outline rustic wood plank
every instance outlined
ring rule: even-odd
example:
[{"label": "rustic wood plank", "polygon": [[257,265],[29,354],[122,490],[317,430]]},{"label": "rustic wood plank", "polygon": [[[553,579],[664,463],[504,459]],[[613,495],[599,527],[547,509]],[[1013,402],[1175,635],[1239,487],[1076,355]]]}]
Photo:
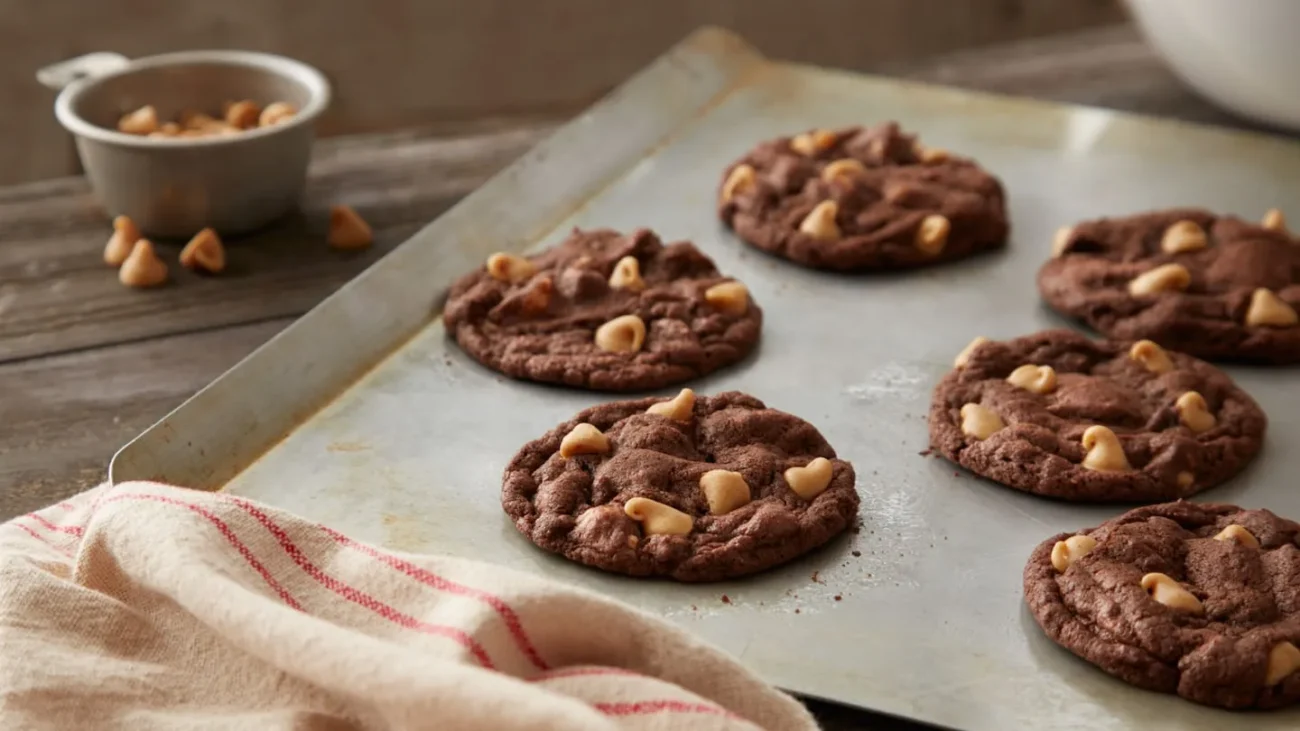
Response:
[{"label": "rustic wood plank", "polygon": [[104,480],[109,459],[117,449],[293,321],[291,317],[231,327],[0,365],[0,519],[5,520],[67,497]]},{"label": "rustic wood plank", "polygon": [[[102,263],[101,252],[110,230],[106,218],[80,180],[60,180],[0,190],[0,363],[109,344],[303,313],[535,144],[554,127],[552,122],[531,122],[515,128],[456,138],[434,138],[423,132],[341,139],[320,144],[300,212],[261,232],[228,242],[228,270],[219,277],[201,276],[180,268],[174,261],[183,242],[160,243],[160,251],[171,263],[172,283],[156,290],[136,291],[120,286],[113,270]],[[331,251],[324,243],[328,206],[337,203],[353,205],[375,229],[376,245],[361,253]]]}]

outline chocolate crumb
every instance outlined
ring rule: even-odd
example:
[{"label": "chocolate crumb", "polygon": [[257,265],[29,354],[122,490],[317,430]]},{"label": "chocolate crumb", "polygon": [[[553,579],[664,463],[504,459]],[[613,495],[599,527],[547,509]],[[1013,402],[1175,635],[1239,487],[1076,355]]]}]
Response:
[{"label": "chocolate crumb", "polygon": [[842,595],[837,594],[833,597],[835,601],[842,601]]},{"label": "chocolate crumb", "polygon": [[819,577],[819,571],[813,571],[810,578],[815,583],[821,583]]},{"label": "chocolate crumb", "polygon": [[855,557],[860,557],[862,553],[858,550],[852,550],[851,555]]},{"label": "chocolate crumb", "polygon": [[721,596],[721,601],[725,604],[731,604],[731,601],[728,595],[725,594]]},{"label": "chocolate crumb", "polygon": [[799,614],[800,613],[800,609],[799,608],[795,608],[794,611],[795,614]]},{"label": "chocolate crumb", "polygon": [[926,449],[917,453],[918,455],[923,457],[927,457],[931,455],[933,451],[932,449]]}]

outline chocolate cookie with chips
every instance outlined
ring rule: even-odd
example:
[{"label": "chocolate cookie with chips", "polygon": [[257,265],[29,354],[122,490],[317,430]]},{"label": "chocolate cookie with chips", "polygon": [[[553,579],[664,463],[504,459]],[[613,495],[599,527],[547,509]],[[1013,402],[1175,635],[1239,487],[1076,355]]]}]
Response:
[{"label": "chocolate cookie with chips", "polygon": [[872,128],[854,127],[837,130],[817,130],[764,142],[726,170],[719,194],[719,212],[722,220],[750,245],[806,266],[841,271],[902,269],[949,261],[1003,246],[1010,231],[1001,183],[971,160],[919,144],[913,136],[902,133],[894,122]]},{"label": "chocolate cookie with chips", "polygon": [[502,505],[520,531],[540,548],[607,571],[643,577],[660,576],[688,582],[720,580],[742,576],[775,566],[817,548],[849,527],[860,505],[852,464],[839,458],[816,428],[796,416],[766,407],[760,400],[736,391],[700,398],[687,388],[673,399],[652,398],[602,404],[586,410],[521,449],[505,470]]},{"label": "chocolate cookie with chips", "polygon": [[954,369],[935,388],[929,419],[931,443],[941,455],[988,479],[1028,492],[1074,501],[1159,502],[1188,496],[1227,480],[1246,466],[1261,450],[1267,421],[1259,406],[1222,371],[1203,361],[1162,348],[1149,340],[1130,343],[1092,340],[1068,330],[1050,330],[1004,342],[976,338],[957,358]]},{"label": "chocolate cookie with chips", "polygon": [[687,241],[664,245],[654,233],[644,229],[626,235],[610,230],[575,231],[562,244],[529,259],[499,252],[488,259],[484,267],[461,278],[452,287],[442,316],[447,330],[464,350],[485,365],[512,377],[606,391],[648,390],[696,378],[743,359],[753,350],[761,335],[762,313],[742,283],[723,276],[708,257]]},{"label": "chocolate cookie with chips", "polygon": [[1174,209],[1125,217],[1094,220],[1059,231],[1054,246],[1054,257],[1041,268],[1037,280],[1042,297],[1058,312],[1081,320],[1108,337],[1120,339],[1149,339],[1166,347],[1208,359],[1283,364],[1300,362],[1300,240],[1288,234],[1280,211],[1270,211],[1260,225],[1198,209]]},{"label": "chocolate cookie with chips", "polygon": [[1024,570],[1024,597],[1037,622],[1052,640],[1112,675],[1143,689],[1176,694],[1197,703],[1231,709],[1277,709],[1300,701],[1300,524],[1263,510],[1247,510],[1226,504],[1196,504],[1181,501],[1139,508],[1078,534],[1063,533],[1046,540],[1034,550]]}]

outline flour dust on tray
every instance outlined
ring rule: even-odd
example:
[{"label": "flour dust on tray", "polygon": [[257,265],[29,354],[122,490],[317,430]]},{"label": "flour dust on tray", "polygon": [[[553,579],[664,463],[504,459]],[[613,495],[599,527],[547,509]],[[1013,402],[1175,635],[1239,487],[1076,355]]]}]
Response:
[{"label": "flour dust on tray", "polygon": [[574,232],[559,245],[532,258],[497,252],[480,269],[464,276],[452,286],[443,316],[446,328],[464,350],[486,366],[515,378],[607,391],[649,390],[697,378],[744,359],[755,347],[760,337],[762,314],[743,283],[721,275],[711,260],[688,241],[666,244],[645,228],[626,235],[606,229]]},{"label": "flour dust on tray", "polygon": [[850,526],[860,506],[852,464],[841,459],[814,426],[795,416],[765,406],[760,400],[735,391],[700,398],[686,388],[677,397],[611,402],[592,407],[522,448],[505,470],[502,505],[519,530],[539,547],[592,567],[634,576],[662,576],[684,581],[711,581],[739,577],[773,567],[823,545]]}]

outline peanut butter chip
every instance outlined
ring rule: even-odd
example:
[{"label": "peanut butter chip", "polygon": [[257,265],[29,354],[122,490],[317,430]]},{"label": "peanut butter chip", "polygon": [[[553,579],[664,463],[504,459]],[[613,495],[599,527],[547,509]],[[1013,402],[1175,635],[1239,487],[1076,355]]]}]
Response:
[{"label": "peanut butter chip", "polygon": [[817,129],[810,132],[797,135],[790,139],[790,148],[804,156],[812,156],[832,146],[835,142],[836,137],[833,131]]},{"label": "peanut butter chip", "polygon": [[199,270],[215,273],[221,272],[225,266],[225,251],[217,234],[212,228],[205,228],[193,237],[181,252],[179,259],[182,266],[194,270]]},{"label": "peanut butter chip", "polygon": [[1258,549],[1260,545],[1256,537],[1245,528],[1237,524],[1230,524],[1213,537],[1215,540],[1235,543],[1241,546],[1252,549]]},{"label": "peanut butter chip", "polygon": [[574,456],[588,454],[607,454],[610,450],[610,444],[607,437],[594,425],[587,423],[581,423],[576,426],[562,439],[559,451],[560,456],[567,459]]},{"label": "peanut butter chip", "polygon": [[984,440],[1006,426],[999,414],[991,409],[975,403],[968,403],[962,406],[960,413],[962,420],[961,429],[964,434],[977,440]]},{"label": "peanut butter chip", "polygon": [[693,518],[685,513],[665,504],[644,497],[633,497],[624,506],[625,515],[641,523],[644,531],[647,535],[685,535],[690,533],[693,528]]},{"label": "peanut butter chip", "polygon": [[937,256],[945,248],[951,228],[951,224],[948,218],[939,214],[932,214],[926,216],[921,222],[915,234],[914,244],[925,256]]},{"label": "peanut butter chip", "polygon": [[819,457],[814,459],[804,466],[788,468],[784,474],[785,480],[793,492],[805,501],[811,501],[827,489],[833,476],[833,465],[829,459]]},{"label": "peanut butter chip", "polygon": [[1065,226],[1058,229],[1054,235],[1051,249],[1053,258],[1059,258],[1065,254],[1071,240],[1073,233],[1073,227]]},{"label": "peanut butter chip", "polygon": [[617,262],[609,279],[610,288],[623,289],[634,292],[643,291],[647,286],[640,273],[639,262],[634,256],[624,256]]},{"label": "peanut butter chip", "polygon": [[373,241],[373,234],[371,228],[360,216],[357,212],[347,205],[336,205],[331,208],[329,220],[328,243],[332,248],[347,250],[353,250],[369,247]]},{"label": "peanut butter chip", "polygon": [[486,270],[493,279],[514,284],[530,279],[537,271],[536,266],[530,261],[522,257],[502,252],[497,252],[488,257],[486,264]]},{"label": "peanut butter chip", "polygon": [[157,286],[163,284],[168,279],[168,269],[166,263],[156,255],[152,243],[148,240],[143,238],[136,241],[128,258],[124,261],[119,271],[119,281],[128,287],[143,288]]},{"label": "peanut butter chip", "polygon": [[836,203],[828,200],[817,204],[803,220],[799,227],[800,232],[819,240],[834,240],[840,238],[841,232],[836,222],[838,207]]},{"label": "peanut butter chip", "polygon": [[117,126],[118,130],[127,134],[146,135],[158,130],[159,124],[156,108],[151,105],[146,105],[124,115],[119,119]]},{"label": "peanut butter chip", "polygon": [[1170,577],[1162,573],[1148,573],[1141,578],[1140,586],[1149,593],[1155,601],[1172,609],[1198,615],[1204,614],[1204,608],[1200,600]]},{"label": "peanut butter chip", "polygon": [[1131,467],[1119,440],[1112,430],[1103,426],[1095,425],[1090,427],[1083,433],[1081,442],[1086,454],[1082,462],[1082,467],[1095,471],[1130,471]]},{"label": "peanut butter chip", "polygon": [[709,506],[710,513],[714,515],[722,515],[749,503],[751,499],[751,491],[742,474],[738,472],[723,470],[710,470],[702,475],[699,484]]},{"label": "peanut butter chip", "polygon": [[1190,272],[1183,266],[1179,264],[1165,264],[1154,268],[1139,275],[1129,282],[1128,289],[1132,296],[1145,296],[1186,290],[1191,281]]},{"label": "peanut butter chip", "polygon": [[692,421],[694,406],[696,399],[695,393],[690,388],[683,388],[674,399],[654,404],[647,408],[646,413],[659,415],[676,421],[687,422]]},{"label": "peanut butter chip", "polygon": [[1274,208],[1267,211],[1262,220],[1262,227],[1269,230],[1284,232],[1286,231],[1286,220],[1284,214],[1278,209]]},{"label": "peanut butter chip", "polygon": [[820,177],[825,183],[832,183],[838,179],[850,179],[866,174],[866,168],[860,161],[850,158],[845,158],[828,163],[821,172]]},{"label": "peanut butter chip", "polygon": [[967,365],[975,350],[985,343],[990,342],[989,339],[983,336],[977,336],[958,354],[954,360],[954,367],[961,368]]},{"label": "peanut butter chip", "polygon": [[1199,224],[1190,220],[1181,220],[1167,227],[1162,237],[1161,248],[1166,253],[1181,253],[1199,250],[1207,247],[1208,239],[1205,231]]},{"label": "peanut butter chip", "polygon": [[242,100],[229,105],[226,109],[224,117],[227,124],[238,129],[246,129],[258,126],[261,109],[256,103],[250,100]]},{"label": "peanut butter chip", "polygon": [[1195,480],[1195,476],[1192,472],[1186,471],[1180,471],[1176,477],[1176,483],[1179,488],[1185,490],[1191,487]]},{"label": "peanut butter chip", "polygon": [[728,175],[723,184],[720,195],[722,202],[730,202],[738,195],[754,190],[757,184],[757,177],[755,169],[747,164],[739,164]]},{"label": "peanut butter chip", "polygon": [[744,314],[748,310],[749,302],[748,289],[743,283],[736,281],[718,283],[710,287],[705,292],[705,301],[714,308],[728,315],[739,316]]},{"label": "peanut butter chip", "polygon": [[924,164],[937,164],[946,161],[950,158],[950,154],[948,150],[938,147],[930,147],[918,143],[914,143],[914,152],[919,160]]},{"label": "peanut butter chip", "polygon": [[1167,373],[1173,369],[1173,364],[1166,351],[1151,340],[1140,340],[1132,345],[1129,352],[1130,358],[1140,363],[1149,371],[1156,374]]},{"label": "peanut butter chip", "polygon": [[141,233],[131,219],[124,215],[118,215],[113,222],[114,232],[107,243],[104,252],[104,261],[111,266],[118,267],[122,265],[130,255],[136,242],[141,238]]},{"label": "peanut butter chip", "polygon": [[261,113],[258,120],[259,126],[269,126],[281,123],[287,121],[296,115],[297,111],[293,105],[286,102],[275,102],[268,105]]},{"label": "peanut butter chip", "polygon": [[546,312],[550,305],[554,286],[553,280],[550,275],[543,275],[530,281],[523,292],[520,311],[523,315],[532,317],[540,315]]},{"label": "peanut butter chip", "polygon": [[1283,327],[1295,325],[1299,319],[1294,308],[1284,301],[1271,291],[1265,288],[1258,288],[1253,292],[1245,319],[1245,325],[1255,327]]},{"label": "peanut butter chip", "polygon": [[1081,559],[1097,547],[1097,541],[1089,535],[1076,535],[1056,543],[1051,553],[1051,563],[1057,571],[1063,573],[1075,562]]},{"label": "peanut butter chip", "polygon": [[1273,686],[1278,684],[1295,672],[1300,669],[1300,648],[1288,641],[1283,641],[1274,646],[1270,651],[1267,663],[1265,682],[1266,686]]},{"label": "peanut butter chip", "polygon": [[1007,382],[1017,387],[1039,394],[1046,394],[1055,390],[1057,383],[1056,371],[1049,366],[1042,366],[1027,364],[1018,367],[1006,378]]},{"label": "peanut butter chip", "polygon": [[1211,413],[1205,400],[1198,392],[1188,391],[1178,398],[1175,405],[1181,423],[1195,433],[1201,433],[1212,429],[1216,423],[1216,417]]},{"label": "peanut butter chip", "polygon": [[626,353],[640,352],[646,336],[646,326],[643,320],[636,315],[625,315],[613,319],[603,324],[596,330],[594,341],[597,347],[605,352]]}]

